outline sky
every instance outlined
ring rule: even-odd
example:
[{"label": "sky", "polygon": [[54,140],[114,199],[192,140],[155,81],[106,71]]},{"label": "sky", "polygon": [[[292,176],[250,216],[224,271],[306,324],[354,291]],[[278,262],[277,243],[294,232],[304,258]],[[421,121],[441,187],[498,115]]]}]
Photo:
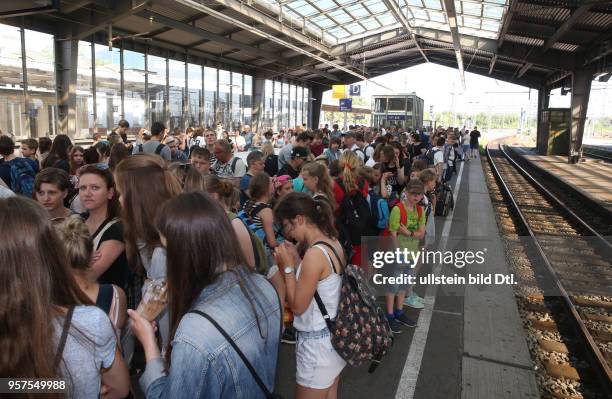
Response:
[{"label": "sky", "polygon": [[[535,117],[537,110],[537,90],[532,89],[483,76],[465,72],[466,90],[462,89],[458,70],[432,63],[425,63],[416,66],[377,77],[371,80],[394,90],[387,90],[370,82],[361,82],[362,97],[369,101],[371,95],[388,94],[415,93],[425,101],[424,109],[427,113],[433,104],[434,112],[452,111],[454,106],[455,112],[470,113],[488,112],[499,113],[520,113],[521,109],[525,110],[528,117]],[[593,82],[588,113],[590,117],[612,117],[612,79],[609,83]],[[551,94],[550,107],[569,107],[571,95],[561,96],[558,89]],[[323,103],[337,105],[339,100],[331,98],[331,90],[324,93]]]}]

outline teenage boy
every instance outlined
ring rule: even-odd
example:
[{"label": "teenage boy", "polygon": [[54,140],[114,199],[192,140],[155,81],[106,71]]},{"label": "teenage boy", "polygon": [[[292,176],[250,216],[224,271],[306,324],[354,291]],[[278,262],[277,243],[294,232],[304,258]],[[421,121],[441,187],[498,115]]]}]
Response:
[{"label": "teenage boy", "polygon": [[310,150],[313,155],[313,156],[317,157],[322,154],[325,149],[323,142],[323,133],[319,131],[315,131],[313,140],[311,145],[310,146]]},{"label": "teenage boy", "polygon": [[287,143],[281,150],[278,155],[278,166],[280,170],[288,162],[291,157],[292,152],[294,148],[299,148],[308,149],[312,140],[311,136],[307,133],[303,132],[305,133],[301,133],[297,136],[295,144]]},{"label": "teenage boy", "polygon": [[167,130],[162,122],[154,122],[151,126],[151,131],[150,129],[151,136],[150,140],[142,144],[135,146],[134,145],[133,154],[144,153],[155,154],[160,155],[163,159],[167,161],[171,161],[172,157],[170,148],[166,145],[162,143],[166,135]]},{"label": "teenage boy", "polygon": [[[406,185],[405,194],[401,200],[391,211],[388,224],[388,229],[393,249],[398,248],[403,254],[405,249],[409,254],[407,262],[390,265],[393,277],[406,277],[411,274],[414,267],[410,253],[416,254],[419,250],[419,241],[425,236],[425,215],[419,203],[423,197],[424,189],[423,183],[419,180],[412,180]],[[401,333],[400,326],[414,327],[417,325],[416,321],[406,315],[403,310],[404,302],[407,292],[411,287],[407,284],[394,284],[387,287],[388,291],[385,295],[387,316],[392,332]]]},{"label": "teenage boy", "polygon": [[36,155],[38,147],[38,142],[34,139],[26,139],[21,141],[21,152],[23,157],[26,158],[32,159],[34,161],[38,163],[38,159]]},{"label": "teenage boy", "polygon": [[308,149],[301,147],[294,147],[291,153],[291,159],[278,172],[278,176],[289,175],[292,179],[296,179],[299,177],[301,168],[306,161],[308,157]]},{"label": "teenage boy", "polygon": [[202,175],[206,175],[210,173],[211,163],[211,153],[206,148],[195,146],[193,146],[190,153],[189,161]]},{"label": "teenage boy", "polygon": [[246,160],[248,169],[245,175],[241,178],[239,187],[240,191],[240,201],[241,207],[249,198],[248,188],[252,177],[259,173],[263,172],[265,167],[264,154],[260,151],[251,151],[248,155]]}]

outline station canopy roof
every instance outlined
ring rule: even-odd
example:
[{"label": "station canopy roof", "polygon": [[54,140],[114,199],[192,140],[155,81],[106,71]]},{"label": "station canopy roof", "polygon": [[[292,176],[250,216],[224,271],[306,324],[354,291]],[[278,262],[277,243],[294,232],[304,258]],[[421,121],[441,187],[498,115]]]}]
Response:
[{"label": "station canopy roof", "polygon": [[[0,14],[0,21],[53,33],[61,39],[92,39],[101,43],[108,43],[109,34],[114,45],[141,51],[146,47],[151,54],[167,55],[174,58],[192,58],[212,65],[250,72],[259,77],[302,81],[308,84],[328,86],[335,83],[351,83],[427,62],[458,68],[461,77],[466,71],[534,88],[567,86],[573,70],[588,68],[601,79],[609,79],[612,68],[612,2],[605,0],[132,0],[60,0],[60,10],[16,16],[9,13]],[[19,0],[24,8],[37,0]]]}]

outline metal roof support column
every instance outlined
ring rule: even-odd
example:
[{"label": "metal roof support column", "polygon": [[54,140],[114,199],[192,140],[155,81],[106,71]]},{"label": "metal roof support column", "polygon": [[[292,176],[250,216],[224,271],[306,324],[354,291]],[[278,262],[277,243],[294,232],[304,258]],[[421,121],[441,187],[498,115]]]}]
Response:
[{"label": "metal roof support column", "polygon": [[456,57],[462,85],[464,91],[466,87],[463,60],[463,55],[460,40],[457,23],[457,19],[455,7],[454,0],[444,0],[444,7],[447,17],[448,21],[453,42],[453,45]]},{"label": "metal roof support column", "polygon": [[537,137],[536,142],[537,152],[542,155],[547,155],[548,137],[544,137],[544,132],[548,130],[544,128],[542,118],[542,113],[549,107],[550,93],[550,89],[545,86],[538,89],[537,119]]},{"label": "metal roof support column", "polygon": [[309,92],[310,93],[309,104],[309,122],[308,127],[315,130],[319,125],[321,109],[323,93],[328,88],[326,87],[317,86],[311,88]]},{"label": "metal roof support column", "polygon": [[593,73],[592,69],[573,70],[572,77],[571,118],[570,145],[568,163],[577,163],[581,157],[582,149],[582,143],[588,107],[589,98]]},{"label": "metal roof support column", "polygon": [[58,108],[58,133],[66,134],[73,138],[75,137],[76,129],[76,98],[77,76],[78,44],[78,40],[55,40],[55,46],[56,80]]}]

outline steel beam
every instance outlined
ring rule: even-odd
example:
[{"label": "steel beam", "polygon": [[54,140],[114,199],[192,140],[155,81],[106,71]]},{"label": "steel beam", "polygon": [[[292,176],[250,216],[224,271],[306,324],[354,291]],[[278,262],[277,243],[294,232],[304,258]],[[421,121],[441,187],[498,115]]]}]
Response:
[{"label": "steel beam", "polygon": [[519,69],[516,75],[519,79],[520,78],[533,66],[533,63],[527,62]]},{"label": "steel beam", "polygon": [[495,54],[491,59],[490,65],[489,68],[489,74],[490,76],[493,71],[497,60],[497,54]]},{"label": "steel beam", "polygon": [[582,143],[588,107],[589,98],[593,76],[593,71],[590,69],[585,69],[572,72],[572,78],[571,107],[571,125],[570,146],[568,160],[569,163],[578,163],[582,150]]},{"label": "steel beam", "polygon": [[499,34],[497,46],[501,47],[505,39],[505,35],[507,31],[512,20],[513,15],[517,5],[520,2],[517,0],[512,0],[506,14],[504,17],[501,29]]},{"label": "steel beam", "polygon": [[111,11],[111,13],[94,17],[88,27],[86,23],[83,25],[79,25],[75,33],[73,34],[72,39],[77,40],[81,40],[92,35],[93,34],[125,18],[135,14],[147,8],[151,2],[148,0],[140,1],[136,0],[126,1],[128,0],[119,2],[117,7]]},{"label": "steel beam", "polygon": [[419,43],[417,38],[414,34],[407,18],[402,12],[400,7],[396,0],[383,0],[385,4],[394,16],[396,20],[400,22],[404,28],[408,33],[415,43],[417,48],[426,62],[430,62],[429,61],[425,53],[422,49]]},{"label": "steel beam", "polygon": [[[304,34],[301,32],[288,27],[278,20],[244,3],[237,0],[214,0],[218,3],[240,14],[249,18],[258,23],[276,31],[300,43],[326,53],[329,53],[329,47]],[[176,0],[180,3],[195,8],[199,6],[209,6],[208,2],[189,0]]]},{"label": "steel beam", "polygon": [[454,0],[444,0],[443,3],[449,25],[452,38],[453,47],[454,49],[458,67],[462,86],[464,90],[466,89],[464,68],[463,61],[463,53],[458,30],[457,19]]},{"label": "steel beam", "polygon": [[547,39],[544,45],[541,49],[542,52],[545,52],[549,49],[564,35],[576,24],[576,22],[595,4],[591,3],[586,3],[577,8],[563,24],[556,30],[554,34]]}]

